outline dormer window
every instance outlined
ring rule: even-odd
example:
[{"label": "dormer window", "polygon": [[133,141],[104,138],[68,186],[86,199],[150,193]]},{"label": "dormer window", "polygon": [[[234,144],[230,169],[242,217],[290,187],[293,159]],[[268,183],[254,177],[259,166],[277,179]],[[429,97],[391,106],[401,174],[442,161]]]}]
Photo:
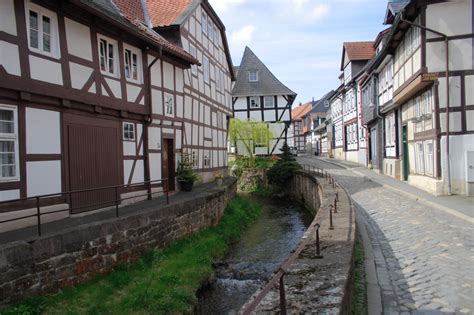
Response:
[{"label": "dormer window", "polygon": [[249,82],[258,82],[258,71],[256,70],[250,70],[249,73]]}]

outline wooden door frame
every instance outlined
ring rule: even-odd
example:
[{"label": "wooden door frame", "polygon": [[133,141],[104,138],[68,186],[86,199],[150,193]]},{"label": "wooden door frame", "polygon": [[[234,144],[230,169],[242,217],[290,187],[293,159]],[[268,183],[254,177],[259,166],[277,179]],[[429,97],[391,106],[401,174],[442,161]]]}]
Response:
[{"label": "wooden door frame", "polygon": [[[173,153],[173,159],[174,163],[173,168],[174,173],[175,173],[176,169],[175,165],[176,163],[176,141],[174,135],[164,134],[162,136],[162,146],[163,146],[162,150],[162,154],[168,148],[165,148],[167,141],[172,141],[173,147],[173,148],[172,152],[168,152],[168,155]],[[168,187],[173,187],[174,189],[172,190],[176,190],[176,175],[174,174],[172,184],[171,183],[171,179],[169,173],[169,168],[168,171]],[[169,164],[165,166],[165,165],[162,158],[162,174],[164,174],[164,169],[165,167],[169,167]],[[166,163],[169,163],[169,155],[168,158],[168,162]]]},{"label": "wooden door frame", "polygon": [[402,125],[402,136],[403,156],[403,180],[406,181],[408,180],[409,172],[409,164],[408,145],[408,127],[405,123],[405,125]]}]

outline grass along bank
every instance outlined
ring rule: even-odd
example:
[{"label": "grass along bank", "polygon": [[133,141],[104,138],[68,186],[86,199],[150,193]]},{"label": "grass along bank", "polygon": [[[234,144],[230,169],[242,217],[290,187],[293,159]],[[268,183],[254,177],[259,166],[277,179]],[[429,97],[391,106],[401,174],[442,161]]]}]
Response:
[{"label": "grass along bank", "polygon": [[107,275],[99,276],[93,280],[73,288],[68,288],[59,293],[47,296],[31,298],[22,303],[5,310],[0,314],[105,314],[182,313],[191,313],[197,300],[195,293],[201,286],[209,280],[213,273],[212,264],[214,260],[223,258],[230,244],[238,240],[243,232],[261,213],[261,209],[245,197],[236,196],[228,205],[221,221],[217,226],[208,228],[192,236],[179,240],[163,250],[151,250],[137,262],[119,265],[114,271]]}]

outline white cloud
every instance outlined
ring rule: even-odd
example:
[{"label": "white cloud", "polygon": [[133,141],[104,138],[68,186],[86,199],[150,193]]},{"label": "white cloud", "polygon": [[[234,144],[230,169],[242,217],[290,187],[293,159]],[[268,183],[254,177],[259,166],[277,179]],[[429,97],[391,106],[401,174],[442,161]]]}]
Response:
[{"label": "white cloud", "polygon": [[328,15],[329,13],[329,6],[325,4],[317,4],[310,10],[308,15],[307,18],[314,20],[318,20]]},{"label": "white cloud", "polygon": [[256,28],[254,25],[246,25],[244,26],[238,30],[231,33],[231,42],[234,47],[241,47],[247,45],[252,40],[254,32],[255,32]]},{"label": "white cloud", "polygon": [[234,6],[240,5],[244,3],[246,1],[244,0],[210,0],[210,2],[213,8],[220,14],[225,13],[223,12],[228,11],[228,9]]}]

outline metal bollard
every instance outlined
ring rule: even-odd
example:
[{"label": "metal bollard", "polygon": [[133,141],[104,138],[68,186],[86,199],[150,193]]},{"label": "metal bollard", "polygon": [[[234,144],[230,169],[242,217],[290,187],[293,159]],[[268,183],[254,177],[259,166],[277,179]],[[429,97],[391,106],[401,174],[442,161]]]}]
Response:
[{"label": "metal bollard", "polygon": [[337,208],[337,200],[335,196],[334,201],[334,213],[338,213]]},{"label": "metal bollard", "polygon": [[336,194],[336,200],[339,201],[339,195],[337,190],[335,194]]},{"label": "metal bollard", "polygon": [[285,294],[284,281],[283,282],[284,273],[280,278],[280,314],[285,315],[287,314],[286,309],[286,298]]},{"label": "metal bollard", "polygon": [[335,190],[336,186],[336,183],[334,179],[334,177],[332,183],[333,183],[333,187]]},{"label": "metal bollard", "polygon": [[41,220],[40,205],[39,196],[36,196],[36,200],[37,216],[37,227],[38,235],[41,236]]},{"label": "metal bollard", "polygon": [[115,187],[115,207],[116,217],[119,217],[119,202],[118,187]]},{"label": "metal bollard", "polygon": [[316,226],[316,254],[314,258],[317,259],[322,259],[323,257],[320,252],[320,243],[319,232],[320,224],[318,223],[314,226]]},{"label": "metal bollard", "polygon": [[329,228],[330,230],[334,230],[333,221],[333,206],[331,203],[330,208],[330,224]]}]

